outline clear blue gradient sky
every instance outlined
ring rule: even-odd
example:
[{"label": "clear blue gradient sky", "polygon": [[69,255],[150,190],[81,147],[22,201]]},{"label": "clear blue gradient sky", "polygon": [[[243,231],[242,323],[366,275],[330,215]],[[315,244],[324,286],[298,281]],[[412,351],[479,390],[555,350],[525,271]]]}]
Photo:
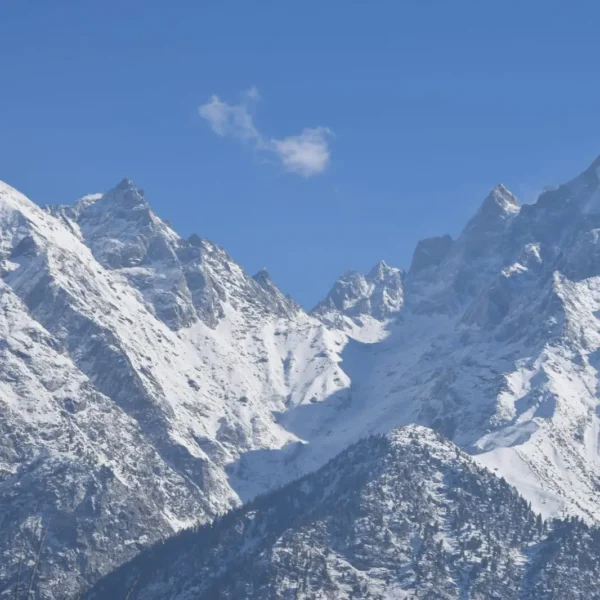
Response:
[{"label": "clear blue gradient sky", "polygon": [[[40,203],[70,203],[83,194],[109,189],[126,175],[144,188],[154,209],[183,235],[195,232],[224,246],[251,273],[265,265],[281,288],[309,307],[324,295],[335,278],[347,269],[367,270],[379,259],[407,268],[417,239],[446,232],[456,235],[492,186],[501,181],[527,202],[545,185],[561,182],[585,168],[600,152],[600,4],[596,1],[399,1],[349,2],[345,0],[268,1],[58,0],[0,0],[0,177]],[[289,166],[285,152],[304,129],[321,127],[317,161],[307,172]],[[198,112],[215,94],[220,98],[215,123]],[[254,86],[260,95],[243,95]]]}]

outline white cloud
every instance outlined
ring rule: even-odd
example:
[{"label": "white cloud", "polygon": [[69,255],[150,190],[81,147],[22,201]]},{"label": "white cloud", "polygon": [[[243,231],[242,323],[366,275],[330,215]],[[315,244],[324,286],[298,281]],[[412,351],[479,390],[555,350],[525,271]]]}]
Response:
[{"label": "white cloud", "polygon": [[324,172],[330,161],[329,139],[333,133],[326,127],[305,128],[300,134],[288,136],[281,139],[275,138],[266,139],[255,127],[253,117],[249,109],[249,103],[256,103],[261,99],[258,89],[254,86],[242,93],[242,102],[234,106],[220,100],[219,96],[213,95],[209,101],[198,109],[200,116],[205,119],[216,134],[222,137],[231,137],[252,145],[257,151],[270,153],[275,156],[286,170],[306,177],[310,177]]},{"label": "white cloud", "polygon": [[305,128],[301,134],[284,138],[279,140],[273,138],[272,142],[274,150],[287,170],[308,177],[324,172],[330,162],[330,153],[328,139],[331,135],[331,131],[325,127]]},{"label": "white cloud", "polygon": [[199,113],[209,124],[215,133],[221,136],[231,136],[236,137],[244,141],[258,140],[260,136],[254,125],[252,116],[248,111],[244,104],[238,105],[230,105],[221,101],[218,96],[213,95],[209,102],[199,107]]}]

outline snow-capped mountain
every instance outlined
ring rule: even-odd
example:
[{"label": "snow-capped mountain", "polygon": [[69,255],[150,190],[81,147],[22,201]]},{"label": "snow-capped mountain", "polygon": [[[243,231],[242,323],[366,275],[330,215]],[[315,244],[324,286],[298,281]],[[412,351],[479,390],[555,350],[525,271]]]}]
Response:
[{"label": "snow-capped mountain", "polygon": [[48,598],[71,596],[146,546],[185,527],[208,522],[234,506],[317,469],[359,438],[416,423],[439,431],[496,474],[504,476],[544,516],[576,515],[600,523],[600,396],[598,381],[600,330],[600,158],[587,171],[564,186],[544,192],[535,204],[522,206],[504,186],[496,186],[456,240],[444,235],[419,242],[407,272],[379,263],[368,275],[346,274],[310,315],[280,291],[263,269],[252,278],[218,246],[196,235],[183,239],[152,211],[142,191],[126,180],[105,194],[88,195],[72,205],[41,208],[6,184],[0,184],[0,353],[0,499],[0,597],[13,597],[20,565],[28,571],[44,538],[31,597]]},{"label": "snow-capped mountain", "polygon": [[140,291],[150,310],[173,330],[187,327],[200,320],[214,329],[224,317],[227,304],[251,318],[268,315],[292,316],[301,309],[292,301],[284,297],[276,287],[268,284],[268,276],[256,279],[247,276],[221,248],[195,235],[184,241],[165,223],[153,213],[143,191],[136,188],[130,180],[125,179],[114,189],[103,195],[86,196],[72,206],[49,207],[50,212],[58,216],[77,237],[89,247],[96,260],[106,269],[115,270],[126,278],[130,285]]},{"label": "snow-capped mountain", "polygon": [[0,590],[12,596],[23,544],[25,560],[32,561],[43,530],[49,527],[44,543],[44,560],[37,571],[40,598],[72,593],[150,543],[192,523],[205,521],[278,482],[254,478],[246,484],[242,468],[237,471],[235,490],[225,469],[244,453],[276,449],[298,438],[278,424],[275,414],[306,403],[317,402],[348,386],[348,379],[339,366],[335,349],[343,343],[344,335],[329,330],[280,293],[264,274],[251,278],[217,246],[197,237],[183,240],[153,214],[139,191],[126,181],[105,195],[86,196],[73,207],[43,210],[7,185],[0,187],[1,269],[2,275],[4,363],[0,397],[2,440],[0,447],[0,494],[5,501],[0,530]]},{"label": "snow-capped mountain", "polygon": [[402,598],[506,600],[555,599],[592,600],[600,597],[600,532],[575,521],[544,522],[508,484],[477,465],[469,456],[428,429],[412,425],[380,437],[372,437],[355,444],[318,471],[233,512],[209,527],[188,531],[144,553],[99,583],[89,596],[90,600],[109,600],[113,598],[203,600],[350,599],[388,600]]},{"label": "snow-capped mountain", "polygon": [[404,292],[403,288],[404,272],[400,269],[388,266],[384,261],[380,261],[366,276],[354,271],[348,271],[336,281],[326,298],[313,309],[312,314],[329,326],[346,332],[354,338],[367,342],[379,341],[385,334],[385,326],[390,319],[401,310],[404,302]]},{"label": "snow-capped mountain", "polygon": [[[600,158],[589,169],[569,183],[541,195],[537,203],[520,207],[514,196],[501,185],[493,190],[456,240],[444,236],[419,243],[404,282],[404,303],[381,343],[369,345],[354,341],[344,348],[342,366],[352,381],[352,402],[335,416],[335,435],[323,436],[305,447],[299,460],[305,470],[315,467],[323,455],[331,456],[362,435],[417,422],[442,432],[510,482],[544,515],[577,514],[596,522],[600,519],[600,486],[598,362],[600,343],[600,263],[597,259],[600,224]],[[333,419],[323,403],[313,409]]]}]

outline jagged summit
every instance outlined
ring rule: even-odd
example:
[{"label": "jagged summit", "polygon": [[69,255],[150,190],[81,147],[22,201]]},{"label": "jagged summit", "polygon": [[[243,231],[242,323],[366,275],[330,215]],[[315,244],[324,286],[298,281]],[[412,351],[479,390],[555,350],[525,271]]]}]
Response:
[{"label": "jagged summit", "polygon": [[[400,311],[403,304],[403,283],[405,274],[401,269],[390,267],[382,259],[371,269],[367,275],[363,275],[356,271],[348,271],[336,281],[326,298],[313,309],[312,313],[327,324],[336,327],[344,327],[344,323],[353,330],[355,335],[361,335],[357,327],[362,328],[369,319],[381,324]],[[370,336],[368,328],[364,331]],[[376,328],[379,336],[380,329]]]},{"label": "jagged summit", "polygon": [[369,272],[366,276],[368,280],[377,281],[381,281],[388,277],[401,272],[401,269],[389,266],[384,260],[380,260]]},{"label": "jagged summit", "polygon": [[[111,203],[119,204],[126,208],[134,209],[143,207],[149,210],[150,207],[145,197],[145,193],[143,189],[139,188],[128,178],[124,178],[119,184],[104,194],[97,204],[99,207],[103,204],[107,205]],[[108,210],[108,206],[105,208]]]},{"label": "jagged summit", "polygon": [[135,190],[136,188],[134,182],[130,179],[126,177],[124,177],[115,187],[115,189],[120,190]]},{"label": "jagged summit", "polygon": [[463,235],[486,235],[499,230],[505,226],[506,222],[513,218],[519,213],[520,205],[516,197],[503,185],[501,184],[495,186],[485,199],[476,213],[464,229]]},{"label": "jagged summit", "polygon": [[203,240],[200,236],[195,233],[193,233],[187,238],[187,242],[193,246],[197,247],[201,247],[203,242]]},{"label": "jagged summit", "polygon": [[254,279],[259,282],[268,282],[272,281],[269,273],[266,267],[262,267],[253,277]]},{"label": "jagged summit", "polygon": [[519,211],[520,205],[517,198],[502,184],[497,184],[484,201],[480,210],[485,212],[498,211],[508,214],[514,214]]},{"label": "jagged summit", "polygon": [[50,207],[50,212],[61,218],[91,249],[97,260],[107,268],[119,271],[144,297],[157,316],[175,330],[191,326],[199,320],[214,329],[225,316],[225,306],[229,304],[245,318],[265,317],[270,314],[288,314],[300,310],[298,305],[285,297],[273,283],[262,285],[248,274],[219,246],[195,234],[184,240],[153,212],[144,193],[129,179],[125,178],[115,187],[103,194],[86,196],[71,206]]},{"label": "jagged summit", "polygon": [[261,287],[269,291],[279,291],[275,285],[267,269],[264,267],[252,276],[253,280],[257,282]]},{"label": "jagged summit", "polygon": [[493,198],[495,202],[496,202],[504,206],[509,206],[518,207],[519,203],[516,197],[501,183],[498,183],[492,190],[488,196],[487,200]]}]

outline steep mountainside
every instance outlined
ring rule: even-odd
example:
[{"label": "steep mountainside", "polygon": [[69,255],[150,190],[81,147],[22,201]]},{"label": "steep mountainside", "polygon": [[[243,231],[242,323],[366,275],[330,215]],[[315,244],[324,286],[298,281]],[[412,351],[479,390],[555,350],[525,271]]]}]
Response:
[{"label": "steep mountainside", "polygon": [[182,525],[195,522],[194,514],[215,515],[219,499],[209,497],[180,470],[173,468],[168,459],[147,440],[141,427],[113,402],[96,389],[62,349],[60,342],[30,317],[25,306],[4,283],[0,283],[0,414],[0,590],[12,598],[22,553],[26,561],[26,582],[30,579],[33,560],[46,530],[43,559],[38,575],[44,586],[44,598],[74,597],[80,589],[79,574],[94,579],[125,558],[132,556],[145,545],[170,535]]},{"label": "steep mountainside", "polygon": [[190,524],[206,521],[239,503],[240,496],[249,496],[271,485],[268,468],[263,481],[254,476],[249,482],[238,468],[234,490],[225,469],[245,452],[277,448],[297,438],[279,425],[274,416],[288,407],[319,401],[348,385],[333,349],[343,344],[344,336],[328,329],[281,294],[264,273],[252,279],[218,247],[198,238],[183,241],[153,214],[138,191],[126,181],[104,196],[89,196],[73,207],[44,211],[7,185],[0,187],[0,257],[3,305],[3,353],[9,357],[2,368],[1,393],[0,494],[5,501],[0,532],[0,591],[12,595],[23,543],[26,561],[33,560],[42,531],[48,525],[42,561],[37,573],[41,597],[53,598],[55,589],[75,590],[136,552],[140,547]]},{"label": "steep mountainside", "polygon": [[378,437],[371,437],[350,447],[320,470],[280,490],[259,499],[217,521],[214,525],[182,534],[144,553],[98,584],[88,598],[98,600],[126,597],[141,600],[169,598],[203,600],[236,599],[392,599],[405,598],[506,600],[553,599],[591,600],[600,597],[600,532],[577,522],[544,523],[509,485],[478,466],[458,448],[425,428],[412,426]]},{"label": "steep mountainside", "polygon": [[441,431],[484,464],[508,479],[545,515],[577,514],[594,521],[600,520],[600,402],[598,388],[598,354],[600,347],[600,235],[600,158],[588,170],[568,184],[542,194],[537,203],[521,207],[503,186],[495,188],[456,240],[444,236],[419,243],[412,265],[403,281],[403,306],[388,323],[386,335],[380,343],[368,345],[357,340],[344,347],[342,367],[352,381],[351,399],[341,411],[326,401],[310,409],[330,426],[295,458],[299,473],[314,468],[360,436],[416,422]]},{"label": "steep mountainside", "polygon": [[444,235],[419,242],[407,273],[380,262],[368,275],[346,274],[310,315],[280,291],[264,270],[251,277],[218,246],[195,235],[184,239],[152,212],[143,192],[126,179],[108,193],[86,196],[73,205],[42,209],[6,184],[0,184],[0,353],[0,495],[2,502],[0,537],[0,598],[13,596],[22,552],[28,566],[48,525],[32,597],[53,599],[55,589],[78,590],[151,543],[195,523],[205,523],[234,506],[317,469],[359,438],[415,423],[436,429],[495,473],[503,476],[545,516],[579,515],[590,522],[600,522],[600,388],[600,159],[567,185],[543,193],[535,204],[522,206],[506,188],[497,185],[456,240]]}]

